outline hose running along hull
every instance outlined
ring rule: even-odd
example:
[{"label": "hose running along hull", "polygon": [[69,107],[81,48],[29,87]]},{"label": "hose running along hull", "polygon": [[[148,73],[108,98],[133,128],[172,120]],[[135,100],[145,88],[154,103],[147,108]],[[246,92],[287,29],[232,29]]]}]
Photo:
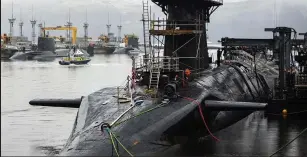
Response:
[{"label": "hose running along hull", "polygon": [[[142,155],[156,155],[172,147],[165,147],[165,144],[172,146],[180,144],[183,146],[190,141],[195,141],[209,134],[204,125],[199,112],[197,103],[183,98],[179,98],[175,100],[171,100],[168,104],[128,120],[117,125],[112,125],[111,130],[120,142],[131,154],[139,156]],[[261,74],[256,77],[251,77],[252,74],[244,73],[236,66],[223,65],[215,69],[206,71],[204,75],[196,80],[189,82],[189,86],[178,92],[181,96],[191,98],[201,103],[202,108],[205,119],[211,132],[215,132],[219,130],[227,127],[237,122],[250,114],[252,111],[214,111],[206,108],[203,102],[207,100],[246,101],[253,102],[258,101],[269,94],[267,82]],[[118,104],[115,97],[118,89],[110,88],[105,88],[91,94],[83,99],[80,106],[71,135],[60,155],[79,156],[106,156],[117,155],[111,141],[110,135],[101,127],[103,123],[111,124],[122,112],[126,108],[130,108],[130,103]],[[150,109],[158,105],[152,100],[141,96],[137,98],[144,100],[140,105],[136,105],[123,115],[118,121],[119,122],[136,115],[142,111]],[[118,143],[118,151],[121,156],[130,156]],[[141,93],[138,89],[142,87],[137,87],[136,93]],[[117,148],[116,140],[112,138],[115,142]]]}]

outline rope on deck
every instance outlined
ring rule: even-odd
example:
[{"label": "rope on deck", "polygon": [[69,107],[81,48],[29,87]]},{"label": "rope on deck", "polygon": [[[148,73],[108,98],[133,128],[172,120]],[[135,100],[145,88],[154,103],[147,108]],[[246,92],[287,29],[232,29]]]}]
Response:
[{"label": "rope on deck", "polygon": [[133,157],[133,155],[119,140],[116,136],[110,129],[110,125],[105,123],[106,124],[103,124],[101,128],[103,129],[100,131],[104,131],[104,130],[109,134],[112,146],[112,157],[113,155],[113,149],[114,149],[118,157],[120,156],[119,154],[119,150],[120,149],[116,148],[115,143],[115,139],[118,145],[119,143],[123,149],[132,157]]},{"label": "rope on deck", "polygon": [[137,117],[149,112],[161,107],[162,107],[168,104],[169,103],[162,103],[154,107],[147,110],[141,112],[129,118],[119,122],[113,124],[112,127],[118,126],[119,125],[129,120]]}]

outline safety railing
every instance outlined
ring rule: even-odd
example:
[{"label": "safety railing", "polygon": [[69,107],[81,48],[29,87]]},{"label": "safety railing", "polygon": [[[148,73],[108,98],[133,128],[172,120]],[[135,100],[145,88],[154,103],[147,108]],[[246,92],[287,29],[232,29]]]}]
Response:
[{"label": "safety railing", "polygon": [[164,72],[165,71],[179,71],[179,57],[171,57],[167,56],[153,57],[152,59],[148,58],[143,57],[145,56],[140,56],[135,58],[135,65],[134,65],[136,69],[143,69],[148,70],[153,68],[157,68]]},{"label": "safety railing", "polygon": [[193,34],[197,34],[202,33],[202,30],[200,30],[196,29],[204,23],[196,20],[171,20],[159,19],[159,18],[156,20],[151,20],[150,23],[150,28],[149,30],[150,34],[155,35],[174,35]]}]

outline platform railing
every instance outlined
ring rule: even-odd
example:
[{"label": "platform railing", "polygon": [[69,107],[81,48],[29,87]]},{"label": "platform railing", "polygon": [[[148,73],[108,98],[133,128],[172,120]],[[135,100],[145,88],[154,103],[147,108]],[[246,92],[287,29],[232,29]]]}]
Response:
[{"label": "platform railing", "polygon": [[[202,33],[202,31],[200,30],[196,30],[196,27],[203,24],[199,24],[203,22],[200,22],[196,20],[171,20],[159,19],[159,18],[156,20],[151,20],[150,23],[150,31],[149,29],[150,34],[155,35],[172,35],[191,34],[195,34]],[[189,27],[184,29],[183,29],[180,27]]]},{"label": "platform railing", "polygon": [[[140,69],[147,70],[154,68],[157,68],[164,72],[165,71],[179,71],[179,57],[178,57],[160,56],[160,57],[146,58],[143,56],[139,56],[135,58],[135,65],[136,69]],[[147,61],[147,65],[146,63]]]}]

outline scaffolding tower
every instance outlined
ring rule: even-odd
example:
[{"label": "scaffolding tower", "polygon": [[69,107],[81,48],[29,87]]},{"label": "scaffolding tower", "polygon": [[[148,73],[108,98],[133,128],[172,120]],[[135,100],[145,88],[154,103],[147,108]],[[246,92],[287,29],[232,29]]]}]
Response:
[{"label": "scaffolding tower", "polygon": [[[183,79],[184,77],[184,70],[188,68],[195,74],[201,74],[199,73],[209,66],[209,60],[207,48],[207,43],[206,24],[210,22],[210,15],[224,2],[221,0],[206,0],[202,2],[198,0],[194,0],[195,3],[179,0],[175,2],[172,1],[151,0],[156,4],[161,7],[164,13],[167,14],[167,18],[163,19],[151,17],[151,10],[147,2],[143,2],[143,15],[142,19],[143,23],[144,39],[145,55],[140,65],[144,71],[149,73],[149,88],[158,88],[161,73],[180,73]],[[156,56],[153,46],[155,41],[158,41],[157,47],[164,46],[164,57],[159,56],[160,50]]]}]

